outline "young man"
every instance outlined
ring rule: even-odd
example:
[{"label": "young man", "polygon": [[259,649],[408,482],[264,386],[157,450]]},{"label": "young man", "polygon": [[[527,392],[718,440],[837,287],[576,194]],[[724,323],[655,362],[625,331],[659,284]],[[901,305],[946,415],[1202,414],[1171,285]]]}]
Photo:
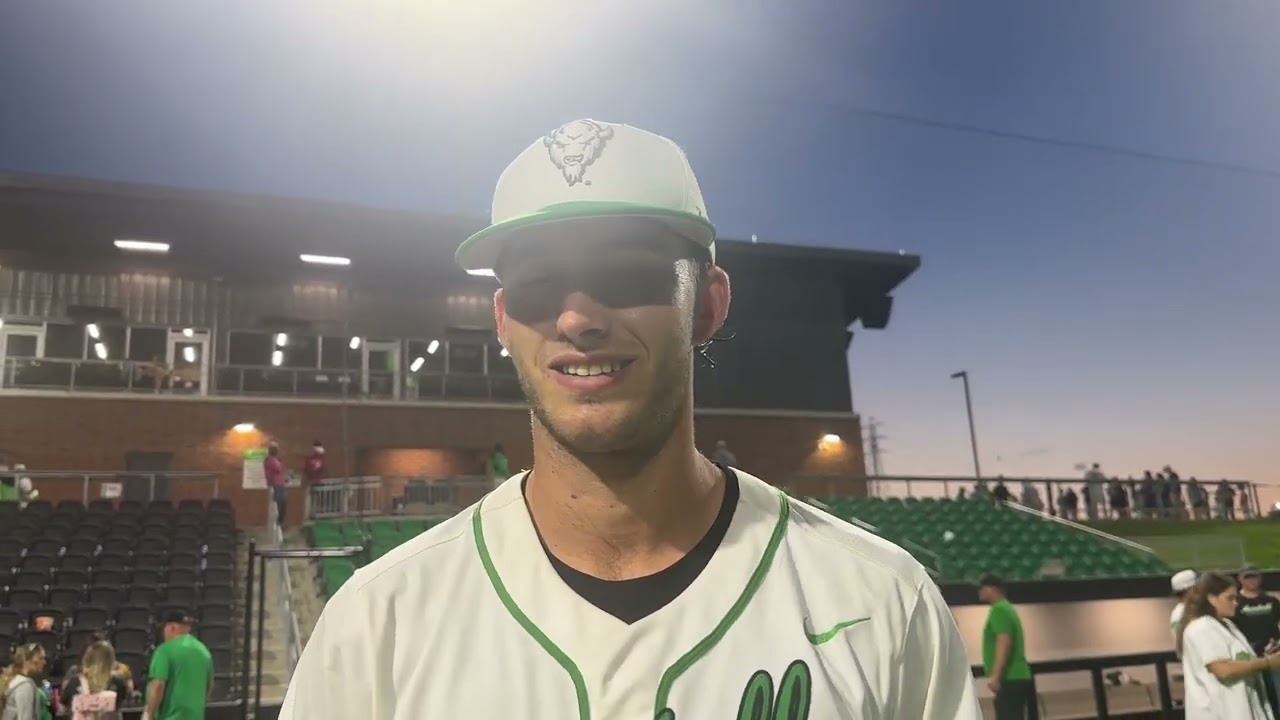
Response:
[{"label": "young man", "polygon": [[715,720],[722,718],[975,720],[980,717],[965,652],[952,616],[925,570],[903,550],[798,501],[742,471],[714,464],[696,451],[693,433],[692,371],[695,354],[716,336],[729,311],[730,279],[714,262],[714,232],[685,154],[668,139],[631,127],[581,119],[534,141],[501,176],[493,205],[494,225],[465,241],[456,255],[464,269],[494,268],[502,287],[495,295],[496,333],[513,360],[531,409],[534,469],[509,479],[475,506],[365,567],[330,600],[296,669],[280,717],[286,720],[433,717],[503,720],[534,717],[610,720]]},{"label": "young man", "polygon": [[1171,612],[1170,621],[1170,630],[1176,649],[1178,630],[1186,611],[1186,604],[1192,590],[1195,586],[1198,578],[1196,572],[1190,569],[1185,569],[1174,574],[1171,579],[1171,590],[1177,598],[1177,602]]},{"label": "young man", "polygon": [[211,654],[205,645],[191,634],[192,620],[180,611],[164,616],[164,642],[154,649],[149,666],[145,717],[151,720],[203,720],[207,703],[211,700],[214,671]]},{"label": "young man", "polygon": [[[1234,622],[1260,658],[1266,656],[1270,645],[1280,642],[1280,600],[1262,590],[1262,574],[1256,566],[1247,565],[1238,572],[1237,577],[1240,588]],[[1268,696],[1274,710],[1280,714],[1280,706],[1277,702],[1277,690],[1280,686],[1280,673],[1272,672],[1264,676]]]},{"label": "young man", "polygon": [[995,695],[996,720],[1022,720],[1037,717],[1036,696],[1031,673],[1025,654],[1025,638],[1021,622],[1016,610],[1006,597],[1005,584],[1001,578],[988,573],[979,580],[979,599],[991,607],[983,631],[983,664],[989,687]]}]

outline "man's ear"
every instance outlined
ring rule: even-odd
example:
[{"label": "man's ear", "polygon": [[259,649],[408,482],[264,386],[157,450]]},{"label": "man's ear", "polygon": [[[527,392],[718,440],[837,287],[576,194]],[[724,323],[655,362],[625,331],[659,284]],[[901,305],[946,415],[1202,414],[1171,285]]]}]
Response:
[{"label": "man's ear", "polygon": [[493,305],[495,319],[496,333],[499,343],[505,348],[507,347],[506,338],[506,318],[505,301],[503,288],[499,287],[495,292]]},{"label": "man's ear", "polygon": [[699,289],[699,297],[695,307],[693,342],[694,346],[700,346],[711,340],[722,328],[727,319],[731,298],[731,288],[730,279],[726,271],[712,264],[707,270],[705,280]]}]

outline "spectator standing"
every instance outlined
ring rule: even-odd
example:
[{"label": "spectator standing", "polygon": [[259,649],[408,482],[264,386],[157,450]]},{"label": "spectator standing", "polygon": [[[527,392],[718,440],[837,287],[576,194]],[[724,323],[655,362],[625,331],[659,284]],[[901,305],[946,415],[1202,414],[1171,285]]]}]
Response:
[{"label": "spectator standing", "polygon": [[997,504],[1002,506],[1009,502],[1012,497],[1012,495],[1002,479],[998,479],[992,494]]},{"label": "spectator standing", "polygon": [[[1256,566],[1247,565],[1238,572],[1237,577],[1240,586],[1235,623],[1257,655],[1264,656],[1268,647],[1274,643],[1280,643],[1280,600],[1265,592],[1262,587],[1262,574]],[[1280,671],[1274,671],[1265,676],[1268,694],[1273,711],[1280,713],[1277,692],[1280,688]]]},{"label": "spectator standing", "polygon": [[313,444],[310,452],[304,461],[303,474],[304,481],[308,484],[323,482],[327,476],[327,470],[324,445],[317,439]]},{"label": "spectator standing", "polygon": [[1028,480],[1023,480],[1021,486],[1021,503],[1023,506],[1038,512],[1043,512],[1044,507],[1037,490],[1032,482]]},{"label": "spectator standing", "polygon": [[1151,471],[1144,471],[1143,479],[1140,484],[1141,506],[1141,514],[1144,519],[1152,519],[1156,517],[1158,505],[1158,491],[1156,485],[1156,481]]},{"label": "spectator standing", "polygon": [[1111,508],[1116,518],[1121,519],[1128,519],[1129,515],[1128,505],[1129,507],[1128,497],[1124,487],[1120,482],[1118,478],[1113,478],[1108,487],[1109,500]]},{"label": "spectator standing", "polygon": [[1218,515],[1219,519],[1230,520],[1235,520],[1234,512],[1235,492],[1226,479],[1222,479],[1218,484],[1215,493],[1215,498],[1218,510]]},{"label": "spectator standing", "polygon": [[1179,475],[1170,466],[1166,465],[1163,470],[1163,473],[1169,488],[1169,507],[1170,511],[1169,516],[1176,519],[1181,519],[1186,517],[1186,511],[1183,500],[1182,483]]},{"label": "spectator standing", "polygon": [[494,447],[488,462],[490,476],[494,487],[500,485],[510,477],[508,460],[503,447],[500,443],[496,443]]},{"label": "spectator standing", "polygon": [[206,706],[211,698],[213,686],[213,666],[211,654],[206,646],[191,634],[192,620],[182,612],[171,612],[165,616],[164,635],[165,641],[154,650],[150,664],[146,703],[147,717],[151,720],[204,720]]},{"label": "spectator standing", "polygon": [[1204,488],[1194,476],[1188,480],[1187,487],[1188,502],[1191,507],[1192,517],[1197,520],[1209,519],[1208,495]]},{"label": "spectator standing", "polygon": [[1063,518],[1074,521],[1078,519],[1078,498],[1073,488],[1068,486],[1065,490],[1059,497],[1058,507]]},{"label": "spectator standing", "polygon": [[732,451],[730,451],[725,440],[718,440],[713,458],[714,462],[726,467],[737,467],[738,463],[736,456]]},{"label": "spectator standing", "polygon": [[1190,720],[1275,720],[1265,696],[1265,686],[1261,676],[1280,667],[1280,656],[1258,657],[1245,637],[1231,620],[1236,615],[1238,595],[1234,580],[1219,573],[1207,573],[1201,576],[1192,592],[1178,637],[1177,646],[1182,655],[1186,717]]},{"label": "spectator standing", "polygon": [[1170,631],[1176,646],[1179,631],[1186,611],[1186,603],[1197,582],[1197,576],[1194,570],[1186,569],[1174,574],[1171,579],[1171,588],[1173,593],[1177,598],[1177,603],[1172,610],[1170,618]]},{"label": "spectator standing", "polygon": [[0,673],[0,720],[40,720],[47,711],[45,697],[36,680],[45,669],[46,661],[45,651],[40,644],[19,645],[13,652],[10,665]]},{"label": "spectator standing", "polygon": [[1037,717],[1036,701],[1030,668],[1025,655],[1025,639],[1019,615],[1007,598],[1004,581],[996,575],[986,574],[979,581],[979,599],[990,606],[983,632],[982,650],[983,664],[989,687],[995,696],[996,720],[1025,720]]},{"label": "spectator standing", "polygon": [[287,499],[287,477],[284,464],[281,458],[278,444],[272,442],[268,449],[268,454],[264,461],[264,476],[277,509],[278,522],[281,527],[285,526]]},{"label": "spectator standing", "polygon": [[76,677],[70,678],[61,702],[71,710],[73,720],[120,720],[119,707],[130,694],[125,681],[116,672],[116,660],[114,650],[110,643],[97,640],[86,648]]},{"label": "spectator standing", "polygon": [[1100,518],[1099,508],[1104,496],[1104,487],[1106,480],[1099,463],[1094,462],[1085,475],[1085,489],[1086,512],[1089,520],[1096,520]]}]

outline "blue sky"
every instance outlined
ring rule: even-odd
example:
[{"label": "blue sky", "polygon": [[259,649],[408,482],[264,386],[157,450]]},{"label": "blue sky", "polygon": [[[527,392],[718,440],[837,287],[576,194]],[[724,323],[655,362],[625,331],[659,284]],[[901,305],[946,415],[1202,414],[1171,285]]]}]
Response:
[{"label": "blue sky", "polygon": [[[889,330],[859,333],[850,359],[858,411],[883,421],[889,473],[968,473],[971,467],[960,386],[947,375],[962,367],[972,374],[984,471],[1003,474],[1073,475],[1075,463],[1095,460],[1121,476],[1170,463],[1185,475],[1271,480],[1278,458],[1280,311],[1280,93],[1274,87],[1280,6],[1266,0],[1208,3],[1195,0],[922,2],[790,0],[752,9],[727,1],[630,3],[488,0],[469,3],[151,2],[74,3],[56,0],[0,5],[0,169],[321,198],[434,211],[485,213],[493,182],[505,163],[534,137],[569,119],[585,116],[637,125],[672,136],[688,150],[721,234],[780,242],[915,252],[925,264],[900,290]],[[1223,170],[931,127],[859,112],[860,108],[932,121],[1270,170],[1272,174]]]}]

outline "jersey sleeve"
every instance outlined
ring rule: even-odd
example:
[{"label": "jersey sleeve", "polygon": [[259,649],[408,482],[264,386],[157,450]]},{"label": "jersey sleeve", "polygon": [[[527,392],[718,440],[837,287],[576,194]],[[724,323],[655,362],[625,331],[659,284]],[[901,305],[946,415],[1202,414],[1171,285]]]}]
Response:
[{"label": "jersey sleeve", "polygon": [[396,695],[391,680],[391,669],[378,659],[388,656],[396,639],[394,619],[387,619],[388,612],[377,614],[376,595],[356,589],[357,580],[353,579],[345,584],[327,603],[293,673],[279,716],[279,720],[348,720],[352,718],[389,718],[395,716]]},{"label": "jersey sleeve", "polygon": [[1210,622],[1196,621],[1188,625],[1184,632],[1183,641],[1183,654],[1189,660],[1201,663],[1206,666],[1214,662],[1233,659],[1233,653],[1229,643],[1227,633],[1218,631]]},{"label": "jersey sleeve", "polygon": [[891,716],[897,720],[981,720],[983,716],[976,697],[975,683],[962,639],[954,619],[938,589],[931,579],[926,579],[919,585],[914,608],[910,614],[898,670],[896,712]]}]

